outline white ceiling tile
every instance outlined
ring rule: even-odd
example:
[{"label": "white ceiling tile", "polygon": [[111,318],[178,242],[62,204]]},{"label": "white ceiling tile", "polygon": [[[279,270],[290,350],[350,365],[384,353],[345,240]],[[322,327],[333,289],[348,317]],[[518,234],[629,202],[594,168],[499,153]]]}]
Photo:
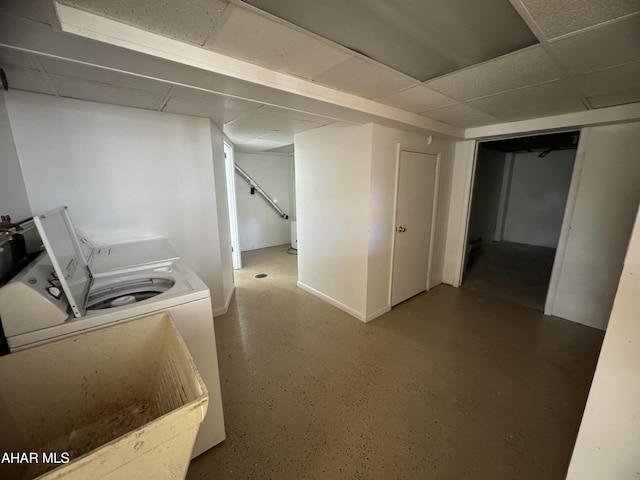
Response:
[{"label": "white ceiling tile", "polygon": [[166,95],[171,85],[163,82],[129,74],[74,62],[66,61],[42,56],[36,57],[47,73],[65,76],[107,84],[142,90],[151,93]]},{"label": "white ceiling tile", "polygon": [[636,62],[599,71],[576,77],[576,82],[582,93],[588,97],[600,96],[633,89],[640,88],[640,63]]},{"label": "white ceiling tile", "polygon": [[536,118],[586,111],[586,108],[579,99],[570,99],[557,102],[540,105],[536,105],[505,111],[494,115],[502,121],[507,122]]},{"label": "white ceiling tile", "polygon": [[156,109],[160,107],[164,96],[160,94],[148,93],[141,90],[133,89],[80,79],[52,74],[48,76],[52,84],[60,96],[104,103],[149,109]]},{"label": "white ceiling tile", "polygon": [[323,125],[314,122],[310,122],[297,120],[292,120],[290,125],[285,131],[293,133],[298,133],[312,129],[318,128]]},{"label": "white ceiling tile", "polygon": [[488,115],[483,115],[483,116],[464,119],[450,122],[454,125],[465,128],[471,128],[489,125],[499,123],[498,119],[492,116]]},{"label": "white ceiling tile", "polygon": [[429,88],[421,84],[390,94],[378,99],[379,102],[411,112],[418,113],[448,105],[454,104],[458,102],[436,91]]},{"label": "white ceiling tile", "polygon": [[257,137],[254,135],[244,135],[238,132],[231,129],[226,125],[223,129],[224,133],[235,146],[251,140]]},{"label": "white ceiling tile", "polygon": [[279,155],[285,155],[289,156],[294,154],[295,150],[293,142],[292,143],[284,146],[271,149],[265,150],[265,153]]},{"label": "white ceiling tile", "polygon": [[425,85],[461,102],[524,87],[560,79],[562,75],[555,63],[541,46],[536,46],[495,59],[445,76],[426,83]]},{"label": "white ceiling tile", "polygon": [[423,116],[433,119],[449,123],[454,123],[463,120],[485,116],[485,113],[467,104],[460,103],[458,104],[452,105],[432,110],[422,113]]},{"label": "white ceiling tile", "polygon": [[509,2],[505,0],[472,1],[468,0],[334,0],[327,1],[309,0],[244,0],[248,3],[381,63],[422,81],[436,77],[537,43],[536,38]]},{"label": "white ceiling tile", "polygon": [[553,38],[631,14],[640,11],[640,3],[636,0],[616,0],[596,1],[574,0],[519,0],[526,8],[546,38]]},{"label": "white ceiling tile", "polygon": [[603,26],[553,41],[551,46],[562,62],[573,74],[582,74],[640,60],[640,13],[623,20],[607,24]]},{"label": "white ceiling tile", "polygon": [[293,137],[290,142],[272,140],[262,137],[260,138],[256,138],[246,141],[241,144],[242,148],[246,149],[250,149],[260,151],[276,148],[282,147],[291,144],[293,141]]},{"label": "white ceiling tile", "polygon": [[173,86],[169,95],[178,97],[196,102],[200,102],[236,110],[240,110],[248,112],[255,111],[264,105],[261,103],[224,95],[213,92],[180,86]]},{"label": "white ceiling tile", "polygon": [[285,142],[283,143],[289,144],[293,143],[294,139],[294,134],[289,132],[277,132],[259,137],[260,139],[269,140],[280,142]]},{"label": "white ceiling tile", "polygon": [[47,84],[39,70],[37,70],[18,66],[8,65],[7,66],[3,66],[7,79],[10,90],[11,89],[21,90],[40,93],[51,94],[53,93]]},{"label": "white ceiling tile", "polygon": [[489,115],[482,115],[481,117],[463,118],[465,119],[450,121],[451,125],[455,125],[456,127],[469,128],[479,127],[483,127],[487,125],[493,125],[501,122],[496,118]]},{"label": "white ceiling tile", "polygon": [[256,113],[250,113],[237,120],[228,125],[233,129],[243,129],[247,132],[253,132],[257,136],[263,136],[270,133],[277,132],[295,133],[319,127],[318,123],[299,120],[282,116],[264,115]]},{"label": "white ceiling tile", "polygon": [[62,3],[83,9],[181,41],[198,45],[203,45],[223,13],[229,2],[222,0],[191,0],[187,1],[155,0],[112,0],[108,1],[100,0],[62,0]]},{"label": "white ceiling tile", "polygon": [[210,118],[216,125],[223,125],[239,118],[247,112],[229,109],[221,106],[198,102],[177,97],[171,97],[162,110],[163,112],[174,113]]},{"label": "white ceiling tile", "polygon": [[0,48],[0,66],[6,69],[7,65],[18,66],[33,69],[37,69],[37,65],[35,64],[31,55],[15,50],[7,48]]},{"label": "white ceiling tile", "polygon": [[204,44],[206,48],[281,72],[295,75],[306,79],[310,79],[349,58],[349,54],[315,37],[285,23],[243,8],[230,7],[232,11],[215,36]]},{"label": "white ceiling tile", "polygon": [[323,73],[313,80],[318,83],[333,88],[367,98],[376,98],[420,83],[379,64],[359,58],[353,57]]},{"label": "white ceiling tile", "polygon": [[[291,134],[291,126],[287,120],[274,117],[259,116],[251,114],[247,114],[241,118],[229,123],[225,125],[224,131],[234,135],[239,135],[245,137],[250,137],[255,138],[279,134],[287,135]],[[311,124],[315,126],[317,124]]]},{"label": "white ceiling tile", "polygon": [[569,99],[574,100],[578,100],[578,95],[567,81],[560,80],[557,81],[525,88],[483,98],[469,102],[469,104],[477,108],[490,115],[496,115],[505,112],[530,108],[542,105],[560,102]]},{"label": "white ceiling tile", "polygon": [[270,105],[265,105],[259,108],[258,113],[268,115],[279,116],[302,121],[315,123],[319,125],[328,125],[336,122],[335,119],[303,112],[288,109]]},{"label": "white ceiling tile", "polygon": [[614,93],[590,97],[587,99],[594,108],[600,108],[621,105],[632,103],[640,102],[640,87],[637,87]]}]

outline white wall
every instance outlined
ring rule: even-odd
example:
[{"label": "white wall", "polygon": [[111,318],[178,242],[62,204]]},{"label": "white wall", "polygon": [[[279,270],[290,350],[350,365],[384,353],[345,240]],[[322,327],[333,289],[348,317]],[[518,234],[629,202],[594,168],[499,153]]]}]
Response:
[{"label": "white wall", "polygon": [[446,239],[453,161],[453,142],[433,137],[431,144],[427,144],[427,138],[423,135],[403,131],[373,124],[372,129],[372,145],[369,235],[368,273],[367,280],[367,319],[371,319],[390,309],[391,270],[393,253],[392,246],[394,234],[394,224],[398,144],[427,153],[441,154],[440,179],[432,261],[431,286],[441,284],[446,244]]},{"label": "white wall", "polygon": [[640,470],[640,376],[637,369],[640,364],[640,324],[638,320],[640,309],[640,212],[635,219],[635,227],[628,249],[609,322],[567,476],[567,480],[636,479]]},{"label": "white wall", "polygon": [[19,222],[31,217],[31,212],[21,170],[5,102],[5,92],[0,92],[0,99],[0,214],[4,215],[9,214],[13,222]]},{"label": "white wall", "polygon": [[513,163],[510,190],[507,206],[503,237],[507,241],[525,244],[555,248],[559,237],[576,154],[575,150],[551,151],[547,156],[540,158],[536,152],[516,154]]},{"label": "white wall", "polygon": [[578,190],[563,258],[558,275],[558,287],[551,314],[601,329],[606,329],[640,197],[640,163],[637,158],[640,147],[640,122],[620,125],[588,128],[581,132],[579,155],[583,149],[584,157]]},{"label": "white wall", "polygon": [[440,185],[432,270],[431,287],[442,282],[453,165],[454,143],[438,139],[428,146],[425,136],[372,124],[362,126],[336,125],[313,130],[296,135],[296,186],[298,202],[299,281],[302,286],[362,320],[368,321],[390,310],[391,271],[393,251],[396,175],[398,144],[429,153],[441,154]]},{"label": "white wall", "polygon": [[[250,195],[250,185],[240,176],[236,173],[235,177],[239,236],[240,247],[241,251],[251,250],[290,243],[290,221],[283,219],[260,194]],[[291,217],[292,208],[291,201],[291,180],[293,156],[242,153],[236,151],[234,157],[236,163],[253,178],[256,182],[271,198],[276,200],[281,209]]]},{"label": "white wall", "polygon": [[204,119],[14,91],[6,93],[7,107],[29,201],[35,214],[62,205],[68,205],[77,228],[89,238],[101,243],[159,235],[167,237],[174,245],[187,265],[193,268],[211,289],[213,308],[218,311],[225,306],[225,286],[222,280],[222,265],[213,159],[222,156],[222,151],[212,152],[212,129],[208,120]]},{"label": "white wall", "polygon": [[369,210],[371,167],[371,127],[335,124],[295,134],[295,176],[297,203],[298,251],[298,273],[299,285],[360,319],[364,319],[366,312]]},{"label": "white wall", "polygon": [[468,241],[474,241],[481,238],[483,243],[493,242],[495,234],[501,189],[506,153],[489,149],[480,145],[479,147],[475,173],[471,209],[471,214],[469,224]]}]

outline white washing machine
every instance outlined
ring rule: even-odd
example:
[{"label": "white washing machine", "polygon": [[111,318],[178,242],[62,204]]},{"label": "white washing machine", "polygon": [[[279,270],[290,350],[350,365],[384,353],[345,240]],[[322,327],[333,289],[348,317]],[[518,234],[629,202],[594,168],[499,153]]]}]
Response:
[{"label": "white washing machine", "polygon": [[0,289],[0,316],[11,352],[13,352],[111,324],[125,321],[162,311],[168,311],[182,336],[209,391],[209,404],[206,417],[201,426],[192,454],[193,458],[224,440],[225,436],[213,318],[209,289],[196,274],[184,265],[167,251],[165,243],[154,240],[146,246],[144,241],[114,247],[108,254],[103,254],[103,268],[97,278],[93,275],[80,242],[70,222],[66,209],[58,209],[35,219],[47,250],[27,266],[13,279]]}]

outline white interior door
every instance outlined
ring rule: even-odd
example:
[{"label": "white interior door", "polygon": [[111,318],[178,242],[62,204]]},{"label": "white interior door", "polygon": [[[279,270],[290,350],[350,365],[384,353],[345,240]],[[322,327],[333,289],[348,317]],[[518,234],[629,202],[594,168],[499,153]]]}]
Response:
[{"label": "white interior door", "polygon": [[438,159],[437,155],[407,151],[401,151],[399,158],[394,249],[391,302],[392,306],[428,289],[435,218],[438,171]]}]

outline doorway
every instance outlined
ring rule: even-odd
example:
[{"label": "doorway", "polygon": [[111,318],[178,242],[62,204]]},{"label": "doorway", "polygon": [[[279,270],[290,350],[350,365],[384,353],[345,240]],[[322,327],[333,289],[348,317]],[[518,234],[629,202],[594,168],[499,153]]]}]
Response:
[{"label": "doorway", "polygon": [[578,144],[579,131],[484,142],[480,143],[477,150],[461,288],[482,292],[539,310],[544,310],[571,183]]},{"label": "doorway", "polygon": [[234,249],[241,261],[235,271],[255,268],[260,268],[255,262],[264,262],[263,271],[255,273],[269,275],[272,267],[277,270],[277,262],[275,258],[270,259],[268,253],[274,248],[295,259],[297,253],[292,244],[292,224],[295,224],[295,190],[294,149],[293,145],[264,151],[246,151],[236,149],[233,153],[233,163],[228,165],[228,174],[235,184],[231,192],[235,203],[238,247]]}]

